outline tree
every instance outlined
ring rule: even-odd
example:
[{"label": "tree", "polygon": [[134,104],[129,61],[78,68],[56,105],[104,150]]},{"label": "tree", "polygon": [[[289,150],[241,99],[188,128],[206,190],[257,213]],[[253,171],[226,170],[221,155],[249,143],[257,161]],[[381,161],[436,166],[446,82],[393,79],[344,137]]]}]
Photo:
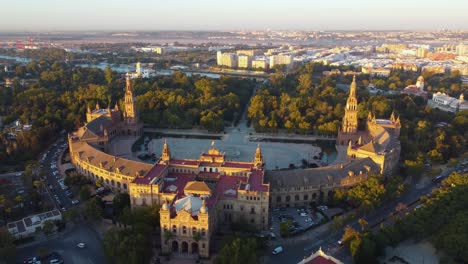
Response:
[{"label": "tree", "polygon": [[82,201],[86,201],[90,198],[91,194],[91,193],[88,186],[87,185],[83,185],[80,190],[79,196],[80,194],[80,198]]},{"label": "tree", "polygon": [[73,208],[69,208],[65,213],[64,211],[63,215],[65,219],[65,220],[75,222],[78,220],[78,212],[76,208],[75,207],[71,207]]},{"label": "tree", "polygon": [[43,225],[42,230],[44,233],[44,234],[48,235],[52,233],[53,231],[55,226],[53,222],[49,220],[45,221]]},{"label": "tree", "polygon": [[173,233],[168,230],[165,230],[163,234],[165,243],[167,244],[169,240],[173,237]]},{"label": "tree", "polygon": [[383,199],[386,192],[383,182],[382,176],[375,176],[373,175],[363,182],[348,191],[349,197],[350,199],[360,205],[360,207],[365,213],[375,208]]},{"label": "tree", "polygon": [[14,262],[16,255],[16,248],[14,242],[14,240],[10,233],[4,228],[0,228],[0,262],[3,263],[14,263]]},{"label": "tree", "polygon": [[280,233],[282,237],[288,237],[290,233],[290,229],[292,228],[292,221],[288,219],[288,220],[285,221],[280,223]]},{"label": "tree", "polygon": [[361,218],[360,219],[359,217],[358,222],[361,228],[361,231],[364,231],[366,228],[368,224],[368,223],[365,219]]},{"label": "tree", "polygon": [[110,88],[111,87],[113,80],[113,75],[112,70],[109,66],[104,69],[105,78],[107,82],[107,84]]},{"label": "tree", "polygon": [[120,192],[115,195],[113,199],[113,203],[114,215],[118,217],[119,216],[120,216],[123,211],[124,208],[130,208],[130,197],[128,193],[126,193]]},{"label": "tree", "polygon": [[105,232],[102,242],[105,253],[111,263],[121,264],[132,263],[149,263],[152,255],[152,244],[150,238],[151,238],[150,234],[142,232],[138,230],[134,231],[126,230],[119,230],[115,228],[112,228]]},{"label": "tree", "polygon": [[361,236],[360,233],[350,226],[348,225],[345,227],[345,231],[342,238],[343,243],[348,244],[353,240],[360,237]]},{"label": "tree", "polygon": [[239,263],[250,264],[258,263],[257,260],[257,255],[256,251],[258,246],[256,240],[253,238],[235,238],[233,241],[227,244],[221,249],[219,253],[216,257],[214,261],[215,264],[235,264]]},{"label": "tree", "polygon": [[103,215],[103,209],[102,202],[99,198],[95,197],[86,202],[84,208],[84,215],[92,221],[96,221],[102,219]]}]

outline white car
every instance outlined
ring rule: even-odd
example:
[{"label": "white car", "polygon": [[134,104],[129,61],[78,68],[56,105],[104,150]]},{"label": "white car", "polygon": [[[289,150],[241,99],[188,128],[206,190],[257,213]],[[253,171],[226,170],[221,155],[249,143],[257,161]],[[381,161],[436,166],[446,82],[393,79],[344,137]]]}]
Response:
[{"label": "white car", "polygon": [[283,252],[283,247],[281,246],[276,247],[274,250],[273,248],[272,254],[275,255],[276,255]]},{"label": "white car", "polygon": [[85,248],[86,246],[86,244],[81,242],[82,243],[78,243],[77,246],[79,248]]}]

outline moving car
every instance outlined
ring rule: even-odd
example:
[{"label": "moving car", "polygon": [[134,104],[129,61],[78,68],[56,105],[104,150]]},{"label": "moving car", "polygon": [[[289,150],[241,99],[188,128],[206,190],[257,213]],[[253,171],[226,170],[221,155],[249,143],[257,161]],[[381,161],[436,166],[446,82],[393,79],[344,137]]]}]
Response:
[{"label": "moving car", "polygon": [[281,246],[276,247],[274,250],[273,248],[272,254],[275,255],[276,255],[283,252],[283,247]]},{"label": "moving car", "polygon": [[77,247],[80,248],[85,248],[86,246],[86,244],[82,242],[81,242],[77,244]]}]

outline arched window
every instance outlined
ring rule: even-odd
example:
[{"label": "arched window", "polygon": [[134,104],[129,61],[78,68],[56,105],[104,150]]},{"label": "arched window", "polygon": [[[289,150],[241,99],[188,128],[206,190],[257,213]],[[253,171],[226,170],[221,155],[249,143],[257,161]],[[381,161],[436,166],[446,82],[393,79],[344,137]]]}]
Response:
[{"label": "arched window", "polygon": [[295,201],[299,201],[299,195],[295,195]]},{"label": "arched window", "polygon": [[277,196],[276,200],[278,203],[281,202],[281,196]]},{"label": "arched window", "polygon": [[309,195],[305,194],[304,193],[303,200],[307,201],[308,200],[308,196]]},{"label": "arched window", "polygon": [[288,194],[288,196],[286,196],[286,202],[288,202],[292,199],[291,198]]},{"label": "arched window", "polygon": [[314,193],[312,195],[312,199],[316,199],[317,195],[318,194]]},{"label": "arched window", "polygon": [[193,227],[192,230],[192,235],[196,233],[197,232],[197,228],[195,227]]},{"label": "arched window", "polygon": [[186,234],[187,232],[187,227],[185,226],[183,226],[182,231],[183,234]]},{"label": "arched window", "polygon": [[175,235],[177,232],[177,227],[178,226],[174,225],[172,227],[172,231]]},{"label": "arched window", "polygon": [[205,228],[202,228],[201,232],[201,236],[206,236],[206,232]]}]

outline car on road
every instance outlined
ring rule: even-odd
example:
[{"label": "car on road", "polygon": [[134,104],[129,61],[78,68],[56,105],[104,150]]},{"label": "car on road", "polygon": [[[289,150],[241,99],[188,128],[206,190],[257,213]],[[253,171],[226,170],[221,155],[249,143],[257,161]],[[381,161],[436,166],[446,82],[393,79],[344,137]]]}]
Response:
[{"label": "car on road", "polygon": [[343,240],[341,239],[339,240],[337,241],[339,242],[337,242],[339,246],[342,246],[343,244]]},{"label": "car on road", "polygon": [[79,204],[79,200],[74,200],[73,199],[72,204],[75,205]]},{"label": "car on road", "polygon": [[40,264],[41,262],[41,261],[40,257],[36,256],[38,257],[34,257],[25,259],[23,263],[28,264]]},{"label": "car on road", "polygon": [[434,183],[438,183],[442,181],[444,177],[443,175],[440,175],[435,177],[432,179],[433,184]]},{"label": "car on road", "polygon": [[86,244],[82,242],[78,243],[76,246],[79,248],[85,248],[86,246]]},{"label": "car on road", "polygon": [[283,247],[281,246],[276,247],[274,250],[273,248],[272,254],[275,255],[279,254],[283,252]]}]

